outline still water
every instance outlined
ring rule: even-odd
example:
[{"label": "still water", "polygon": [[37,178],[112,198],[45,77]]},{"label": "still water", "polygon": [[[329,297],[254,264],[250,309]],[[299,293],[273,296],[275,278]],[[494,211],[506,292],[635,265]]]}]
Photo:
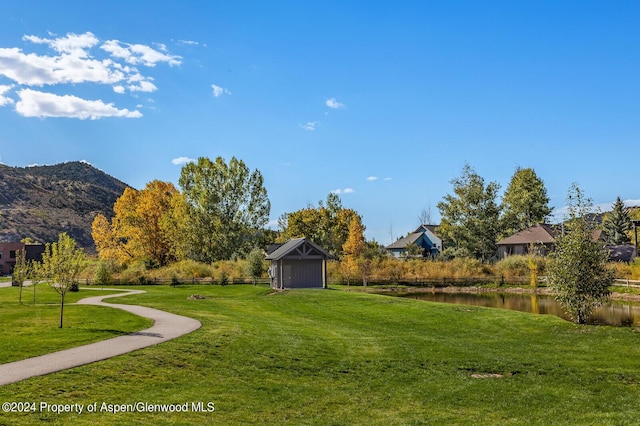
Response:
[{"label": "still water", "polygon": [[[461,292],[457,293],[425,293],[406,293],[401,296],[428,301],[506,309],[539,314],[551,314],[569,320],[558,302],[551,295],[529,294],[497,293],[486,292],[480,293]],[[640,304],[627,302],[617,302],[613,301],[603,306],[593,313],[588,322],[588,324],[622,326],[629,326],[640,325]]]}]

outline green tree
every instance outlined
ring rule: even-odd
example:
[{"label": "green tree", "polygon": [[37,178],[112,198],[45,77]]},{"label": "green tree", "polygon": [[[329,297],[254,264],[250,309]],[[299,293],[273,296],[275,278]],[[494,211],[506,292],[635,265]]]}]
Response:
[{"label": "green tree", "polygon": [[36,304],[36,290],[37,286],[43,279],[43,275],[42,271],[43,267],[41,262],[34,260],[30,260],[30,264],[28,280],[29,278],[31,285],[33,289],[33,303]]},{"label": "green tree", "polygon": [[232,158],[228,165],[221,156],[214,161],[201,156],[196,163],[189,163],[183,167],[179,181],[187,205],[189,221],[187,231],[191,251],[188,255],[195,260],[209,263],[218,260],[226,260],[235,255],[241,255],[248,252],[268,222],[270,206],[262,175],[258,170],[250,171],[243,161]]},{"label": "green tree", "polygon": [[76,280],[79,274],[85,268],[85,255],[82,249],[77,247],[76,241],[65,233],[60,233],[57,242],[46,244],[45,250],[42,255],[42,273],[49,278],[52,279],[51,286],[60,296],[60,317],[59,328],[63,327],[64,303],[67,292],[78,286]]},{"label": "green tree", "polygon": [[567,232],[557,238],[556,248],[550,255],[551,260],[547,270],[550,288],[554,291],[555,297],[575,322],[584,324],[593,310],[602,304],[610,296],[609,287],[613,282],[614,276],[612,271],[607,267],[608,253],[602,242],[593,238],[594,225],[589,219],[592,208],[592,201],[586,197],[575,182],[569,191],[568,200],[568,220],[565,226]]},{"label": "green tree", "polygon": [[552,210],[549,206],[549,198],[544,183],[531,168],[522,168],[518,167],[515,172],[503,196],[502,203],[502,211],[501,224],[503,235],[508,236],[540,223],[544,223],[550,215]]},{"label": "green tree", "polygon": [[415,243],[411,243],[406,246],[406,252],[408,257],[422,257],[422,255],[424,251],[423,247],[422,247]]},{"label": "green tree", "polygon": [[256,248],[254,248],[247,257],[246,262],[246,271],[251,278],[254,286],[256,285],[256,280],[261,277],[265,270],[264,259],[265,261],[265,254],[263,250]]},{"label": "green tree", "polygon": [[383,253],[379,244],[374,240],[367,242],[365,246],[357,260],[359,271],[362,277],[363,285],[365,287],[367,286],[372,273],[376,266],[377,262],[379,262],[383,256]]},{"label": "green tree", "polygon": [[628,233],[632,228],[632,224],[628,209],[624,204],[619,195],[612,206],[612,211],[606,215],[603,221],[603,230],[607,243],[611,245],[616,245],[629,244],[631,240]]},{"label": "green tree", "polygon": [[448,194],[437,206],[441,214],[441,224],[438,230],[450,248],[449,252],[466,253],[483,261],[487,261],[495,254],[497,237],[499,233],[499,222],[500,208],[496,202],[497,194],[500,188],[499,183],[491,182],[485,186],[484,179],[476,173],[470,165],[466,164],[463,169],[461,177],[455,178],[451,181],[454,191],[454,195]]},{"label": "green tree", "polygon": [[318,207],[310,206],[294,212],[283,215],[279,220],[279,224],[281,231],[281,240],[306,237],[313,241],[335,256],[341,256],[343,252],[343,247],[349,235],[349,226],[352,220],[362,220],[355,210],[344,208],[338,195],[331,192],[327,197],[326,202],[320,201]]},{"label": "green tree", "polygon": [[16,262],[14,265],[12,275],[12,285],[16,285],[19,286],[19,303],[22,304],[22,295],[24,283],[28,279],[31,274],[31,269],[32,265],[26,258],[26,249],[21,249],[16,251]]},{"label": "green tree", "polygon": [[110,262],[106,261],[100,261],[97,267],[95,272],[94,277],[95,284],[103,286],[107,285],[111,283],[112,273],[113,268]]}]

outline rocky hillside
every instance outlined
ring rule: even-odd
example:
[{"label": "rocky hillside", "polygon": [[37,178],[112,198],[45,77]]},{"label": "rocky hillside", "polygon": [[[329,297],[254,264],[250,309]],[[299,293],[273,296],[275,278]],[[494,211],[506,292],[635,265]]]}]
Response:
[{"label": "rocky hillside", "polygon": [[0,241],[19,241],[27,237],[42,243],[56,241],[59,233],[66,232],[77,241],[79,245],[89,252],[96,252],[91,235],[91,225],[96,214],[101,213],[108,217],[112,217],[114,202],[123,192],[127,185],[85,162],[69,162],[51,166],[38,166],[22,168],[0,165]]}]

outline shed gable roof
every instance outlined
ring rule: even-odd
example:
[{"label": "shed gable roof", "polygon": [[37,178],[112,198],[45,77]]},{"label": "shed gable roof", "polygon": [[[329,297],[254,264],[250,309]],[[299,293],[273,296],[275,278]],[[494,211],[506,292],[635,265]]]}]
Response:
[{"label": "shed gable roof", "polygon": [[266,260],[279,260],[285,257],[289,256],[313,258],[333,259],[334,257],[329,253],[313,242],[305,238],[295,238],[288,241],[266,256]]}]

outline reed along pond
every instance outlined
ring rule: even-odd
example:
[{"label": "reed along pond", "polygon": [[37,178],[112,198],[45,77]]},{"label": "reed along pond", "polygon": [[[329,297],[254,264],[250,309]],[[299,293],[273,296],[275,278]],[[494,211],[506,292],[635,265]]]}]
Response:
[{"label": "reed along pond", "polygon": [[[561,306],[551,295],[531,293],[463,292],[415,292],[389,293],[385,292],[381,294],[405,297],[434,302],[487,307],[514,310],[537,314],[552,314],[570,321],[569,316],[565,314]],[[640,303],[611,301],[599,308],[592,314],[587,323],[595,325],[630,326],[640,326]]]}]

